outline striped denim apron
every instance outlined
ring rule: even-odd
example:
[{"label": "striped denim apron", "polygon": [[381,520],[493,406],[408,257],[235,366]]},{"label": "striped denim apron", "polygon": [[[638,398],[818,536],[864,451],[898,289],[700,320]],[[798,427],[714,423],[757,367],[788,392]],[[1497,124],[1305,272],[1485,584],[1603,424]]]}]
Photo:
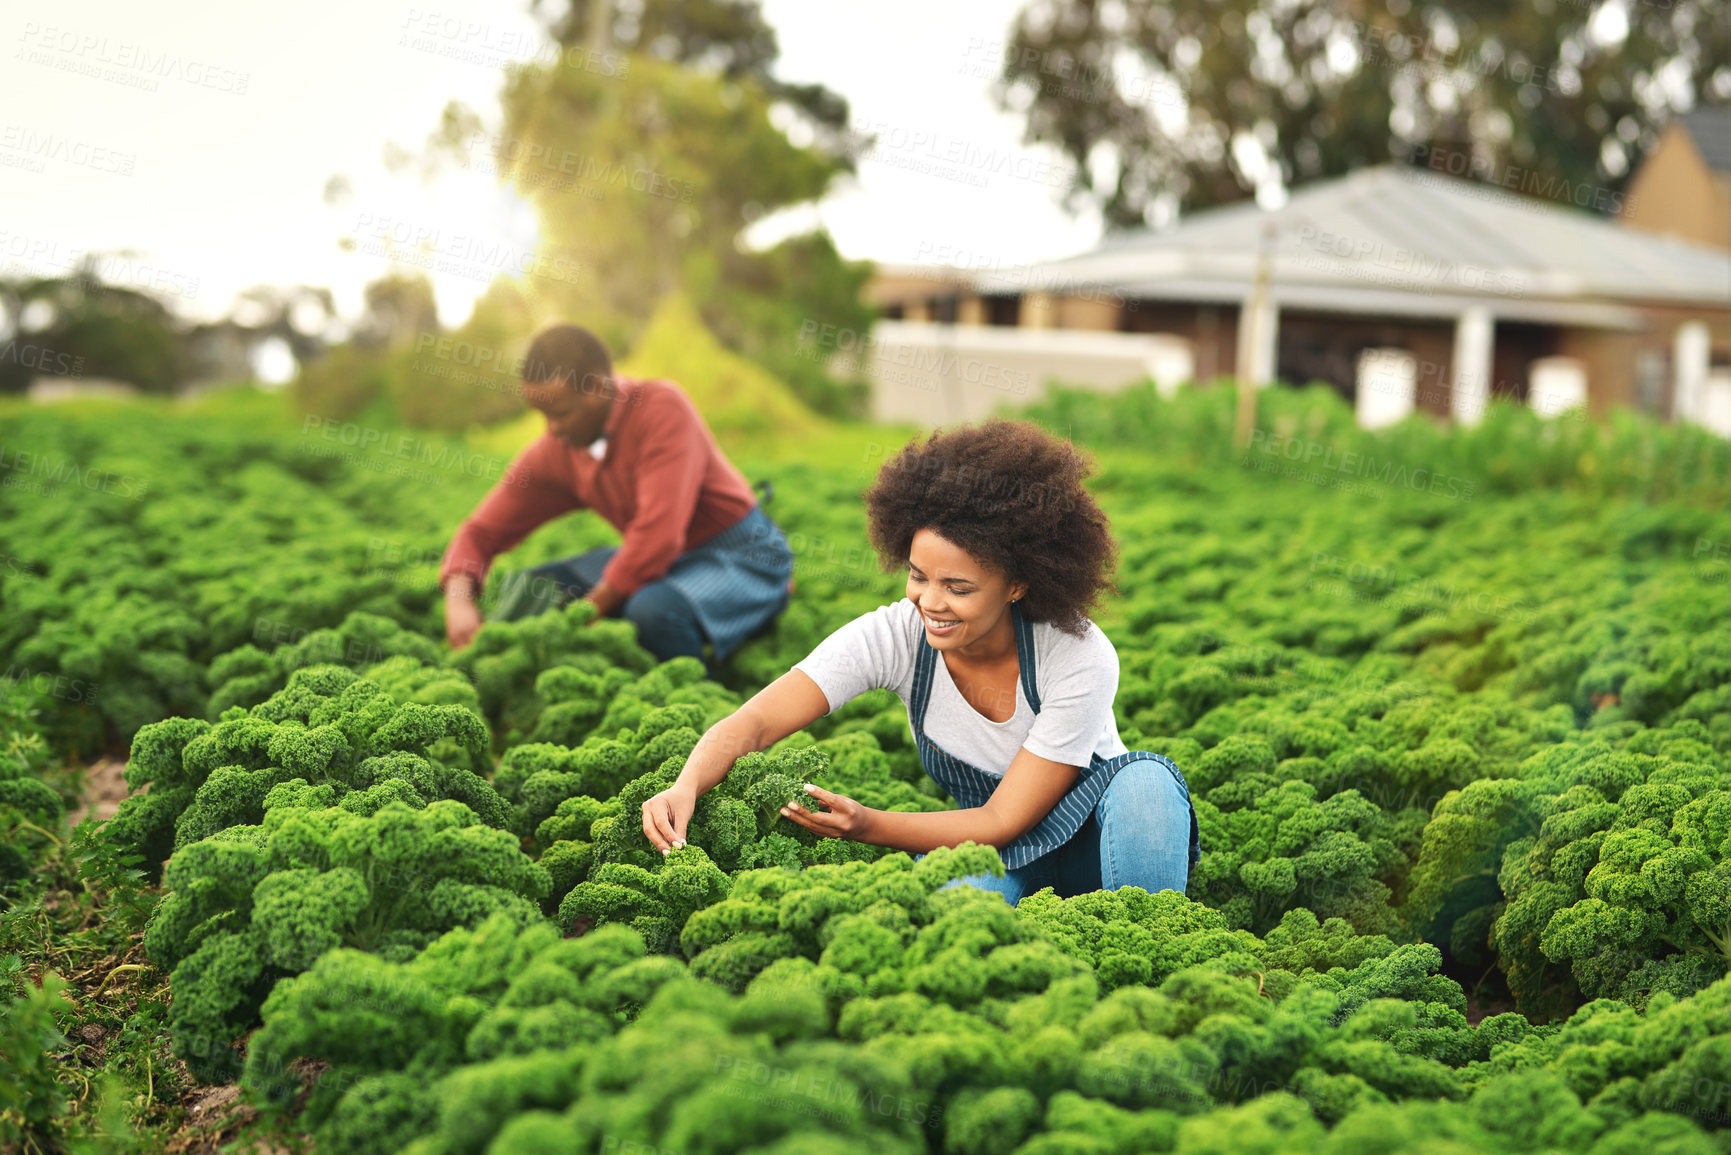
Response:
[{"label": "striped denim apron", "polygon": [[716,661],[722,660],[782,611],[789,599],[788,585],[793,573],[793,558],[783,533],[759,505],[725,531],[686,552],[675,561],[663,580],[683,595],[692,606],[715,651]]},{"label": "striped denim apron", "polygon": [[[1088,820],[1118,770],[1138,759],[1150,759],[1163,765],[1172,773],[1189,805],[1189,866],[1193,871],[1201,854],[1197,815],[1184,778],[1177,766],[1164,756],[1143,751],[1132,751],[1107,759],[1095,753],[1074,784],[1044,819],[1000,852],[1005,869],[1015,870],[1067,843]],[[909,702],[909,717],[924,770],[964,808],[982,807],[1003,780],[941,750],[925,733],[924,722],[939,656],[924,635],[923,627]],[[1033,631],[1017,604],[1011,603],[1022,691],[1034,714],[1040,713],[1040,701],[1036,687]]]}]

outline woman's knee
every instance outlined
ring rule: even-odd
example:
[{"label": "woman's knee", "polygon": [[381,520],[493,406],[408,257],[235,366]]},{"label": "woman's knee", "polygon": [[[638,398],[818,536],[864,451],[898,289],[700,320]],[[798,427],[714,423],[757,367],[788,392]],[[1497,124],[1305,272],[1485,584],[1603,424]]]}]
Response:
[{"label": "woman's knee", "polygon": [[1186,889],[1189,869],[1190,802],[1186,789],[1166,762],[1152,758],[1138,758],[1121,767],[1105,791],[1096,811],[1100,826],[1100,858],[1102,885],[1107,889],[1136,884],[1152,892],[1169,888],[1182,892]]},{"label": "woman's knee", "polygon": [[1149,756],[1134,759],[1119,769],[1103,793],[1099,808],[1110,811],[1127,811],[1151,817],[1169,813],[1181,814],[1188,820],[1190,801],[1187,789],[1173,769],[1163,761]]}]

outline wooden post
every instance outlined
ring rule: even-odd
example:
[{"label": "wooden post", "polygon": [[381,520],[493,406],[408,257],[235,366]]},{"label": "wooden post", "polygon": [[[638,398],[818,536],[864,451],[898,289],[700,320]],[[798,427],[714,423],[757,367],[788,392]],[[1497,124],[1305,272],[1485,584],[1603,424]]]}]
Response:
[{"label": "wooden post", "polygon": [[1252,363],[1264,337],[1258,330],[1265,314],[1271,279],[1271,248],[1276,235],[1276,224],[1271,218],[1263,224],[1255,273],[1250,296],[1241,314],[1240,323],[1251,330],[1240,335],[1237,371],[1237,404],[1235,424],[1235,443],[1239,451],[1248,448],[1255,424],[1256,410],[1256,393],[1260,383],[1252,380]]},{"label": "wooden post", "polygon": [[587,47],[596,54],[607,54],[611,49],[611,24],[613,13],[613,0],[589,0],[589,16],[587,42]]}]

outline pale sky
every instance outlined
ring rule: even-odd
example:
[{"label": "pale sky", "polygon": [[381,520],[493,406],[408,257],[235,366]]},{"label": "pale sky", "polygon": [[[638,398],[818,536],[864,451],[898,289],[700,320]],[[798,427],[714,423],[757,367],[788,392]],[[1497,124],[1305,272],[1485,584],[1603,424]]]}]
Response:
[{"label": "pale sky", "polygon": [[[428,187],[414,174],[392,172],[383,159],[389,143],[418,151],[449,100],[462,100],[495,125],[502,65],[546,46],[523,0],[443,0],[415,5],[383,0],[316,0],[265,8],[211,0],[140,4],[133,0],[6,0],[0,20],[0,275],[64,272],[85,251],[134,250],[135,256],[105,263],[107,280],[155,286],[189,317],[221,317],[241,289],[261,283],[328,285],[345,317],[359,315],[362,285],[391,267],[381,240],[345,253],[337,239],[439,232],[533,248],[537,223],[525,204],[481,172],[450,171]],[[855,123],[878,130],[885,144],[815,210],[846,256],[900,263],[1013,264],[1085,250],[1100,236],[1097,216],[1070,217],[1057,204],[1063,167],[1053,150],[1021,150],[1019,118],[996,112],[987,94],[1018,0],[766,0],[763,9],[782,42],[781,77],[821,81],[850,99]],[[493,270],[435,275],[442,322],[461,324]],[[325,203],[325,184],[336,173],[346,178],[352,194],[336,207]],[[978,158],[1019,152],[1013,172]]]}]

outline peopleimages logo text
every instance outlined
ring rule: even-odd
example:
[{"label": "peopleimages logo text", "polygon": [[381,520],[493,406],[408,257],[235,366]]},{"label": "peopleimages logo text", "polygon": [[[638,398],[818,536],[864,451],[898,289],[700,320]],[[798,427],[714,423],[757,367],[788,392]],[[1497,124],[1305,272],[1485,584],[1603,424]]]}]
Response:
[{"label": "peopleimages logo text", "polygon": [[1342,450],[1321,442],[1254,429],[1250,439],[1250,448],[1263,454],[1388,485],[1464,501],[1472,499],[1475,487],[1471,481],[1422,467],[1411,469],[1393,460],[1354,450]]},{"label": "peopleimages logo text", "polygon": [[436,444],[427,440],[318,415],[307,415],[303,421],[303,437],[314,434],[324,441],[384,457],[411,461],[442,471],[463,473],[473,477],[497,480],[509,463],[503,459],[466,451],[462,446]]}]

